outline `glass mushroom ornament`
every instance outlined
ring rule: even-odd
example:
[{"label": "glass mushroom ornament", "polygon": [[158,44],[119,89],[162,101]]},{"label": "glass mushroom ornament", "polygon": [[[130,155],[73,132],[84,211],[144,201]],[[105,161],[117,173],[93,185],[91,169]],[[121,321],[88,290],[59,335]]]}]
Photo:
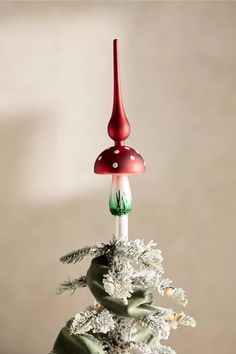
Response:
[{"label": "glass mushroom ornament", "polygon": [[109,198],[109,205],[110,211],[115,217],[116,222],[115,235],[117,238],[124,239],[128,238],[128,215],[131,211],[133,206],[132,197],[128,176],[131,174],[141,174],[145,172],[145,163],[141,155],[131,147],[125,145],[125,140],[130,136],[130,125],[126,116],[122,100],[119,72],[118,55],[118,42],[116,38],[113,43],[114,76],[114,94],[112,115],[108,125],[108,133],[111,139],[115,141],[113,146],[103,151],[98,157],[95,163],[94,172],[98,174],[108,174],[112,175],[112,181],[111,190]]},{"label": "glass mushroom ornament", "polygon": [[109,207],[111,212],[115,217],[115,234],[112,240],[106,244],[100,243],[73,251],[60,258],[61,263],[77,263],[90,254],[93,258],[91,264],[86,274],[75,279],[62,282],[58,288],[59,294],[69,291],[73,293],[80,288],[88,286],[95,299],[94,304],[77,314],[67,322],[58,335],[51,353],[58,354],[126,354],[130,353],[151,354],[175,354],[174,350],[164,345],[162,341],[168,339],[171,329],[176,329],[179,324],[193,327],[197,324],[194,319],[182,312],[178,313],[169,308],[165,308],[154,305],[152,292],[156,291],[162,296],[166,295],[172,298],[181,305],[186,306],[187,300],[184,290],[173,285],[172,281],[164,276],[161,251],[155,248],[156,244],[152,240],[146,244],[143,239],[129,240],[128,235],[128,215],[132,209],[132,197],[129,183],[128,175],[144,173],[146,168],[144,160],[139,153],[132,148],[124,144],[130,133],[130,125],[125,113],[122,101],[119,76],[118,57],[118,42],[116,38],[113,43],[114,67],[114,98],[112,115],[108,125],[108,134],[114,141],[114,146],[105,150],[97,157],[94,167],[95,174],[112,174],[112,182],[109,200]]}]

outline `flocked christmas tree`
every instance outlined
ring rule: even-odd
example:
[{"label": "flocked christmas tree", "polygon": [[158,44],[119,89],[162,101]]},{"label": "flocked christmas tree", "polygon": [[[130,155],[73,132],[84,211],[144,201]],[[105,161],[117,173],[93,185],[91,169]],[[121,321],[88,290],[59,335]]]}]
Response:
[{"label": "flocked christmas tree", "polygon": [[57,354],[112,354],[129,353],[152,354],[174,354],[175,350],[163,345],[163,340],[168,339],[171,329],[176,329],[179,324],[195,327],[196,323],[194,319],[182,312],[178,313],[171,309],[157,306],[153,304],[152,292],[156,291],[162,296],[166,295],[173,298],[179,304],[186,306],[187,300],[184,290],[173,285],[172,281],[164,276],[161,251],[155,248],[156,244],[152,240],[147,243],[140,239],[128,240],[128,215],[132,209],[132,197],[129,183],[128,175],[144,173],[146,168],[144,160],[138,152],[124,144],[130,133],[130,126],[123,107],[120,86],[118,62],[118,41],[114,40],[113,44],[114,56],[114,99],[112,115],[108,125],[108,134],[114,141],[114,145],[100,153],[95,162],[94,171],[98,174],[112,174],[112,184],[109,199],[109,205],[110,211],[115,218],[115,234],[110,242],[106,244],[100,243],[70,252],[59,259],[63,263],[76,263],[82,261],[85,256],[93,257],[88,273],[76,279],[63,282],[58,289],[59,294],[68,291],[73,293],[83,287],[88,287],[95,299],[95,303],[70,319],[57,337],[52,353]]}]

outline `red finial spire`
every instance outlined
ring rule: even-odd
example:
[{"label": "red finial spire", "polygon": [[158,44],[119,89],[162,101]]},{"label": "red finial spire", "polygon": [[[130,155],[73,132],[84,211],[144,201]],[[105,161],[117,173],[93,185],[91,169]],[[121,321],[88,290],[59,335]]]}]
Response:
[{"label": "red finial spire", "polygon": [[123,105],[120,84],[119,72],[118,53],[118,40],[114,38],[113,43],[113,48],[114,70],[114,92],[113,109],[111,118],[108,125],[108,133],[111,138],[115,141],[115,145],[123,145],[124,140],[126,140],[130,133],[130,125],[125,113]]},{"label": "red finial spire", "polygon": [[124,142],[128,137],[130,133],[130,126],[123,107],[119,78],[118,55],[118,41],[116,38],[113,42],[114,64],[114,98],[112,115],[108,125],[108,134],[114,141],[116,145],[102,151],[97,158],[94,165],[94,172],[98,174],[124,175],[137,174],[145,173],[146,166],[142,156],[137,151],[130,147],[124,145]]}]

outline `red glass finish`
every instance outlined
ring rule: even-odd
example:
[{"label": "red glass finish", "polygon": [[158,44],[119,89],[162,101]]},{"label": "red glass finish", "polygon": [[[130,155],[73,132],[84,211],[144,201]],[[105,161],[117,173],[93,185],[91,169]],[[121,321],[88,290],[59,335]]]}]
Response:
[{"label": "red glass finish", "polygon": [[118,41],[116,38],[113,42],[113,56],[114,64],[113,62],[114,68],[114,92],[113,109],[111,118],[108,125],[108,133],[110,137],[114,140],[116,145],[122,145],[125,139],[127,139],[130,134],[130,125],[126,116],[123,105],[122,98],[120,82],[119,70],[118,53]]},{"label": "red glass finish", "polygon": [[113,42],[114,73],[114,96],[112,116],[111,117],[107,128],[109,136],[114,140],[114,146],[107,149],[102,152],[95,161],[94,172],[98,174],[122,174],[126,175],[133,174],[141,174],[145,172],[145,162],[139,153],[132,148],[124,145],[124,141],[130,136],[130,125],[125,113],[122,100],[120,84],[118,54],[118,41],[116,38]]},{"label": "red glass finish", "polygon": [[95,163],[95,173],[100,174],[123,174],[127,175],[132,174],[141,174],[145,172],[145,163],[141,155],[136,151],[132,148],[127,146],[123,146],[113,146],[103,151],[98,157]]}]

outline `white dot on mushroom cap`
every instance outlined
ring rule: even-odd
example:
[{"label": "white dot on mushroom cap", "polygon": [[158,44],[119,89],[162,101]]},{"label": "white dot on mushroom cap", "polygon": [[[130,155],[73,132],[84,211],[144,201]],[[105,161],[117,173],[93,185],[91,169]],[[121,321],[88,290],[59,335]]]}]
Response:
[{"label": "white dot on mushroom cap", "polygon": [[100,161],[102,159],[102,155],[98,157],[98,161]]},{"label": "white dot on mushroom cap", "polygon": [[125,147],[126,150],[130,150],[130,148],[129,147]]},{"label": "white dot on mushroom cap", "polygon": [[112,164],[112,166],[113,168],[117,168],[118,166],[118,162],[117,164],[116,162]]},{"label": "white dot on mushroom cap", "polygon": [[135,160],[135,156],[131,155],[130,158],[131,160]]},{"label": "white dot on mushroom cap", "polygon": [[121,152],[118,150],[114,150],[115,155],[116,154],[119,154]]},{"label": "white dot on mushroom cap", "polygon": [[144,165],[146,168],[146,164],[144,160]]}]

